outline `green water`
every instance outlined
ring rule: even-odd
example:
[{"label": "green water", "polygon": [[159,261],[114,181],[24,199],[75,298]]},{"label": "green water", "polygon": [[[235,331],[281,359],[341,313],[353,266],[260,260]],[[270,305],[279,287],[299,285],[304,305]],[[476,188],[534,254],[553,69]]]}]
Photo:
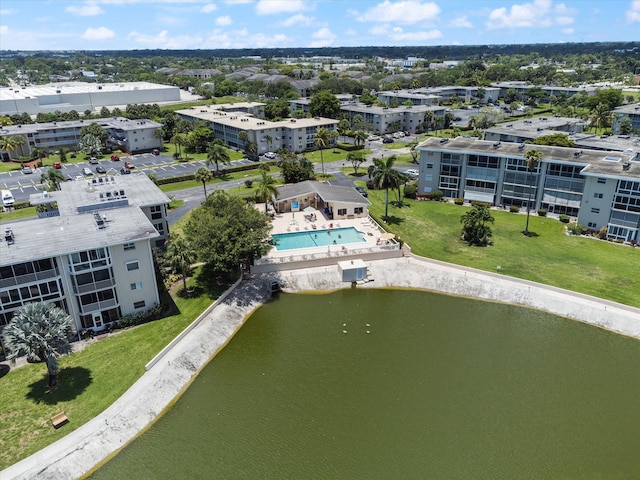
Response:
[{"label": "green water", "polygon": [[527,309],[412,291],[349,289],[326,295],[283,295],[258,310],[223,351],[202,372],[174,407],[144,434],[105,465],[91,478],[102,479],[618,479],[640,478],[640,342],[582,324]]}]

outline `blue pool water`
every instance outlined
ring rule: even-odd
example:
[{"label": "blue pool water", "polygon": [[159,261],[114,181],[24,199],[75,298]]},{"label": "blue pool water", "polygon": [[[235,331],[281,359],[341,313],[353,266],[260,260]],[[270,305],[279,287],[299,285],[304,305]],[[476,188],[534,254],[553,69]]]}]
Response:
[{"label": "blue pool water", "polygon": [[365,234],[353,227],[348,227],[344,228],[337,228],[326,230],[322,229],[276,234],[271,235],[278,251],[335,245],[339,245],[355,243],[363,243],[367,241],[363,238]]}]

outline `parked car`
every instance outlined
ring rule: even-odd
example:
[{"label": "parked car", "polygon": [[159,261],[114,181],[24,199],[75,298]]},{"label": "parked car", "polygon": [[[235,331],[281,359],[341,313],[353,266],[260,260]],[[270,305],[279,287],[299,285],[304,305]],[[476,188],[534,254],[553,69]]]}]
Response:
[{"label": "parked car", "polygon": [[368,197],[368,193],[366,189],[365,188],[360,186],[356,186],[355,188],[362,196],[367,197]]},{"label": "parked car", "polygon": [[25,166],[24,168],[23,166],[22,173],[25,174],[31,174],[33,173],[33,169],[31,167],[27,166]]},{"label": "parked car", "polygon": [[367,140],[372,141],[376,141],[380,140],[380,137],[376,135],[370,135],[367,139]]},{"label": "parked car", "polygon": [[276,158],[276,154],[273,152],[267,152],[264,154],[265,158],[271,159],[275,159]]},{"label": "parked car", "polygon": [[418,170],[414,169],[409,169],[404,172],[404,173],[408,175],[412,178],[417,178],[419,177],[419,173]]},{"label": "parked car", "polygon": [[53,168],[56,169],[61,169],[62,167],[61,163],[59,162],[53,162]]},{"label": "parked car", "polygon": [[119,161],[120,159],[120,157],[119,156],[114,154],[114,155],[111,156],[111,160],[114,161]]},{"label": "parked car", "polygon": [[160,155],[160,153],[159,149],[153,149],[151,153],[156,156]]},{"label": "parked car", "polygon": [[248,153],[247,155],[247,159],[251,161],[259,161],[260,159],[259,155],[255,153]]},{"label": "parked car", "polygon": [[87,163],[92,164],[98,164],[99,162],[97,158],[95,157],[90,157],[89,162]]},{"label": "parked car", "polygon": [[131,170],[126,168],[123,168],[120,170],[120,174],[124,174],[123,175],[127,174],[131,174]]},{"label": "parked car", "polygon": [[124,163],[124,167],[127,169],[134,169],[135,167],[135,165],[130,161],[125,161]]},{"label": "parked car", "polygon": [[90,168],[86,167],[85,166],[82,170],[82,174],[86,176],[94,175]]},{"label": "parked car", "polygon": [[106,173],[106,168],[100,165],[97,167],[96,168],[96,172],[102,174]]},{"label": "parked car", "polygon": [[382,143],[387,144],[394,143],[394,139],[390,137],[385,137],[382,142]]}]

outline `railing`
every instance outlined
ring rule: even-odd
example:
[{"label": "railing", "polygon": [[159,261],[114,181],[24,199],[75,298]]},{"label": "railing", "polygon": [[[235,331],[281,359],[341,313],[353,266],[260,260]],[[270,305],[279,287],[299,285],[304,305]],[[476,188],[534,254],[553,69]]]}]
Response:
[{"label": "railing", "polygon": [[115,280],[111,279],[101,281],[89,283],[77,286],[74,285],[73,289],[75,294],[83,294],[89,292],[101,290],[111,287],[115,286]]},{"label": "railing", "polygon": [[51,210],[43,212],[38,212],[37,214],[38,218],[48,218],[60,216],[59,210],[55,209],[56,210]]},{"label": "railing", "polygon": [[0,279],[0,287],[4,287],[17,285],[21,285],[51,278],[58,276],[59,274],[57,269],[51,269],[30,274],[22,275],[15,277]]},{"label": "railing", "polygon": [[[300,254],[287,256],[269,257],[264,257],[254,261],[254,265],[258,266],[310,261],[331,258],[336,258],[348,256],[360,256],[380,252],[386,252],[400,249],[400,245],[390,240],[391,243],[384,245],[379,245],[363,248],[348,248],[337,250],[335,246],[330,246],[327,252],[320,252],[305,254]],[[331,251],[331,248],[336,249]]]},{"label": "railing", "polygon": [[96,311],[114,307],[117,305],[117,301],[114,299],[109,299],[107,300],[101,301],[85,305],[81,305],[81,313],[90,313]]}]

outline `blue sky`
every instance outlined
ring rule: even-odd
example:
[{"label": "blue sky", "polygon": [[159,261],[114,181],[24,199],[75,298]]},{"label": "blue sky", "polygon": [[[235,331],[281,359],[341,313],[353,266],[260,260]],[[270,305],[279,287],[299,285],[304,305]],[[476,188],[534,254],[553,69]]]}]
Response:
[{"label": "blue sky", "polygon": [[490,0],[437,0],[433,1],[411,0],[216,0],[0,0],[0,48],[5,50],[202,49],[217,48],[440,45],[457,45],[621,41],[640,41],[640,0]]}]

